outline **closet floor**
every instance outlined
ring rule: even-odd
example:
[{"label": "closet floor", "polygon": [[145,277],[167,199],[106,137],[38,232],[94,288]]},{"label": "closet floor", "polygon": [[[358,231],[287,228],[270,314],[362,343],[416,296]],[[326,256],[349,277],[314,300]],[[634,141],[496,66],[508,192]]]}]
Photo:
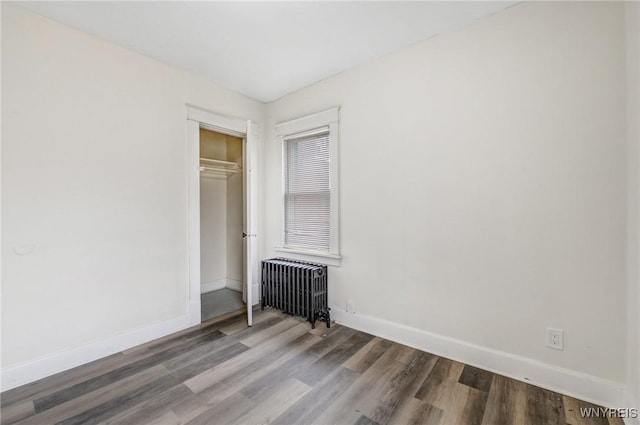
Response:
[{"label": "closet floor", "polygon": [[201,297],[201,319],[203,322],[210,319],[239,309],[244,306],[241,293],[227,288],[222,289],[202,294]]}]

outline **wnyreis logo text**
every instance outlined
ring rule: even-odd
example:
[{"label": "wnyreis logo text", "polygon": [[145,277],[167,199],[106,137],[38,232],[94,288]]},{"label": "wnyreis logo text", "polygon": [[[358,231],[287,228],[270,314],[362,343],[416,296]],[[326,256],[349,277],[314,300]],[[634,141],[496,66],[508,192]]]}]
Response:
[{"label": "wnyreis logo text", "polygon": [[583,418],[639,418],[639,413],[637,408],[613,408],[595,407],[590,408],[580,408],[580,413]]}]

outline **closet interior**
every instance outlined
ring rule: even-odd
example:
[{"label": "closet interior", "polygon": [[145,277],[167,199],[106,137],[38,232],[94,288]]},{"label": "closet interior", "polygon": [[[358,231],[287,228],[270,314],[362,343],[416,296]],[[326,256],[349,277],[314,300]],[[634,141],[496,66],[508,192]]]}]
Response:
[{"label": "closet interior", "polygon": [[201,305],[203,321],[243,308],[244,268],[243,229],[243,179],[242,175],[243,139],[200,128],[200,233],[201,255]]}]

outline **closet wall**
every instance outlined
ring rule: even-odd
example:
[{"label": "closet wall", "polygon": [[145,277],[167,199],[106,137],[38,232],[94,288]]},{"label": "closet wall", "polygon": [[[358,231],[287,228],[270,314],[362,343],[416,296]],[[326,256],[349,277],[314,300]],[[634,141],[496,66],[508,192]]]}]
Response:
[{"label": "closet wall", "polygon": [[[201,292],[203,293],[227,287],[238,291],[242,291],[243,273],[243,243],[242,239],[243,223],[243,182],[241,169],[234,173],[219,173],[203,172],[200,179],[201,237]],[[241,166],[242,162],[242,139],[202,129],[200,129],[200,157],[210,159],[233,162]]]},{"label": "closet wall", "polygon": [[[243,180],[242,173],[237,173],[229,176],[227,180],[226,201],[226,217],[227,221],[226,225],[227,261],[227,276],[226,287],[242,292],[242,284],[244,281],[244,266],[243,243],[242,232],[243,234]],[[226,136],[226,143],[227,161],[235,162],[242,165],[242,140],[232,136]]]}]

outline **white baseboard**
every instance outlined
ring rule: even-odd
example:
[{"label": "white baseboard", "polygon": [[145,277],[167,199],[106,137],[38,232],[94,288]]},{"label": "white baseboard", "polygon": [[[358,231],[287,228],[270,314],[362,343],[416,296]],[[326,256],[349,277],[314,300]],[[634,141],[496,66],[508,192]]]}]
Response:
[{"label": "white baseboard", "polygon": [[617,408],[623,405],[623,393],[624,385],[580,372],[551,365],[532,359],[500,351],[393,322],[367,316],[348,313],[338,307],[331,306],[331,316],[337,323],[431,353],[467,364],[511,378],[607,407]]},{"label": "white baseboard", "polygon": [[226,288],[234,290],[238,292],[242,292],[243,288],[243,282],[230,278],[224,278],[213,281],[207,282],[201,284],[201,294],[217,290]]},{"label": "white baseboard", "polygon": [[[625,389],[624,394],[624,401],[620,407],[625,408],[635,408],[640,410],[640,397],[631,393],[628,389]],[[640,415],[635,418],[625,418],[624,421],[626,425],[640,425]]]},{"label": "white baseboard", "polygon": [[221,278],[223,279],[218,279],[214,281],[212,281],[201,283],[201,294],[225,288],[226,287],[227,279],[225,278]]},{"label": "white baseboard", "polygon": [[146,327],[133,330],[81,346],[52,353],[34,360],[28,361],[0,370],[0,391],[5,391],[98,359],[189,327],[189,313],[159,322]]},{"label": "white baseboard", "polygon": [[243,282],[235,279],[227,278],[226,280],[225,287],[232,290],[239,292],[243,292]]}]

